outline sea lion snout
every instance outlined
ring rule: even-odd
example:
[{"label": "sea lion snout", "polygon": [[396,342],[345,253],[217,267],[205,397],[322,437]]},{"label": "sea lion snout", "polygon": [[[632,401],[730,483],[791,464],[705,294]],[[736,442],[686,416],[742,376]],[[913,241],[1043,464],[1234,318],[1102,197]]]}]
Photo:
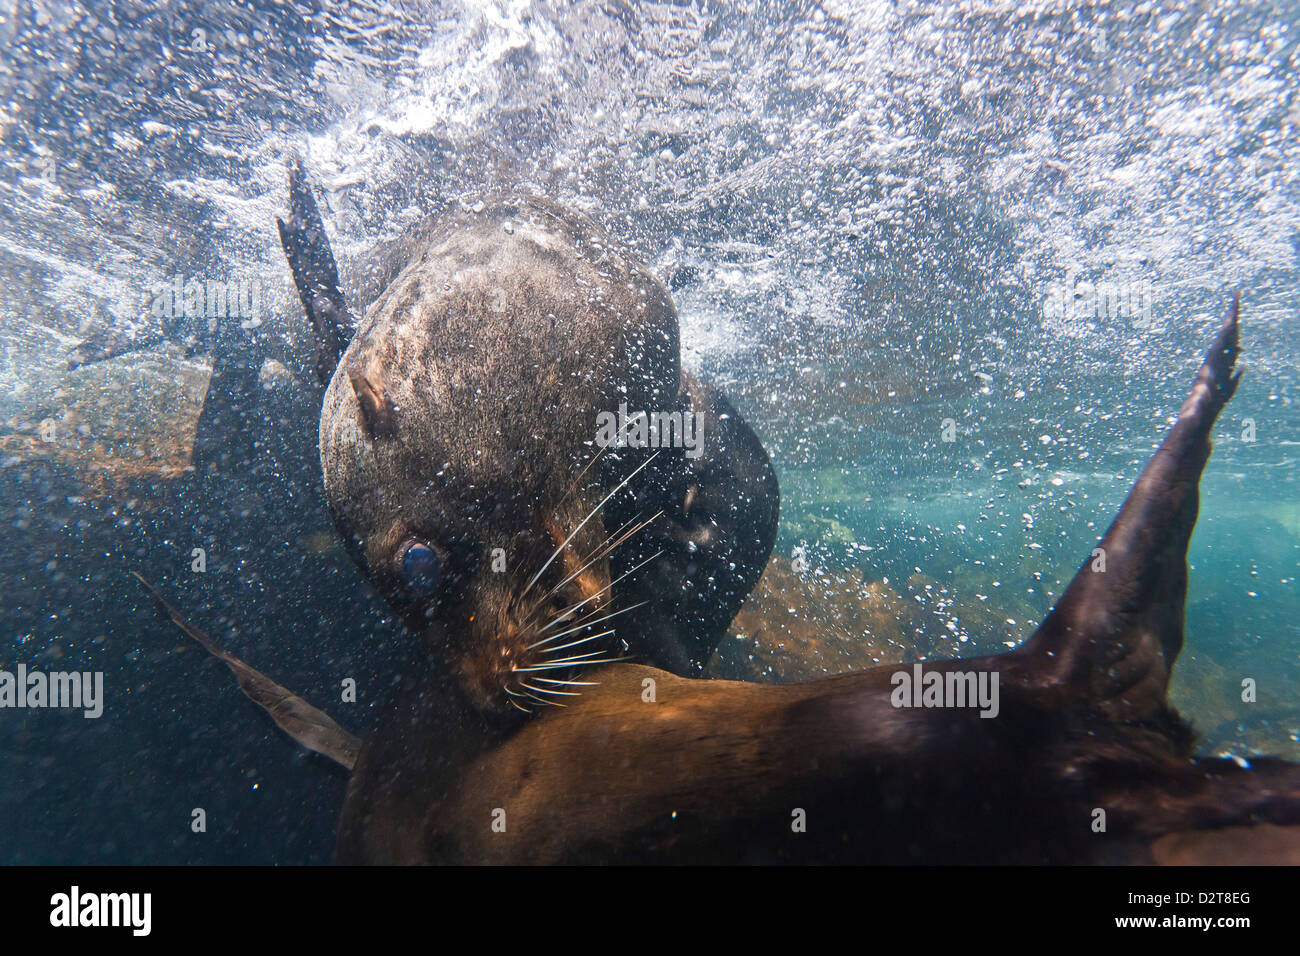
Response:
[{"label": "sea lion snout", "polygon": [[[447,662],[478,709],[487,712],[515,709],[526,712],[547,704],[559,704],[574,694],[576,670],[612,657],[613,629],[602,625],[610,600],[610,573],[599,523],[595,520],[575,533],[563,534],[565,524],[551,523],[520,551],[536,557],[511,572],[505,561],[481,560],[441,593],[418,594],[414,600],[400,581],[387,592],[392,605],[404,607],[408,625],[420,634],[431,653]],[[413,547],[408,545],[395,563],[408,563]]]}]

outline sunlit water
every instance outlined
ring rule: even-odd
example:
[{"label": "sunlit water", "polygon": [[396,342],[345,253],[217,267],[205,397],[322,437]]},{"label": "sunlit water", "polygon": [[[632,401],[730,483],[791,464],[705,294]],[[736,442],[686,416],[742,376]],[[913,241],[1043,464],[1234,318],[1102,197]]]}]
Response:
[{"label": "sunlit water", "polygon": [[[772,453],[782,484],[781,556],[805,549],[813,578],[832,582],[853,568],[918,605],[917,644],[937,656],[997,652],[1029,634],[1095,542],[1175,414],[1230,289],[1243,291],[1244,384],[1218,426],[1191,555],[1186,644],[1172,692],[1211,752],[1300,754],[1299,397],[1296,352],[1298,185],[1295,5],[890,4],[370,3],[307,14],[275,4],[13,4],[1,4],[0,191],[0,474],[7,531],[0,549],[0,661],[107,671],[107,717],[5,712],[0,740],[0,859],[12,861],[325,861],[343,778],[298,752],[142,603],[125,571],[143,568],[212,631],[308,699],[335,700],[340,672],[357,676],[363,701],[336,716],[362,731],[406,640],[334,545],[313,481],[313,436],[288,433],[312,413],[308,344],[275,232],[290,156],[301,154],[313,176],[343,272],[427,211],[520,183],[587,211],[670,283],[680,312],[685,364],[723,386]],[[166,504],[123,494],[122,474],[144,481],[174,466],[175,424],[197,415],[213,358],[237,353],[266,395],[256,419],[235,419],[205,454],[229,483],[194,481]],[[181,275],[257,283],[262,311],[247,328],[163,327],[143,303],[153,283]],[[68,372],[67,357],[84,340],[124,355]],[[194,546],[211,554],[205,575],[188,574]],[[209,833],[190,831],[192,808],[208,809]],[[1245,677],[1258,681],[1258,703],[1239,701]]]}]

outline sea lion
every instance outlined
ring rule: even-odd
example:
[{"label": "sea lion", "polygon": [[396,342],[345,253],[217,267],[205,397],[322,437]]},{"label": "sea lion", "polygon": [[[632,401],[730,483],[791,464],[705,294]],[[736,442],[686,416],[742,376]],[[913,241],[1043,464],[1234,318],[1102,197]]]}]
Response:
[{"label": "sea lion", "polygon": [[[301,298],[319,340],[318,372],[332,377],[323,402],[319,438],[326,499],[351,553],[372,582],[459,682],[474,705],[499,720],[509,711],[521,714],[570,698],[574,671],[624,655],[685,675],[698,674],[766,564],[775,537],[779,494],[774,472],[761,443],[722,394],[681,371],[676,311],[664,285],[585,217],[536,196],[506,196],[460,208],[399,249],[404,260],[354,331],[317,210],[299,166],[291,174],[292,216],[279,229]],[[656,427],[603,429],[602,422],[638,420]]]}]

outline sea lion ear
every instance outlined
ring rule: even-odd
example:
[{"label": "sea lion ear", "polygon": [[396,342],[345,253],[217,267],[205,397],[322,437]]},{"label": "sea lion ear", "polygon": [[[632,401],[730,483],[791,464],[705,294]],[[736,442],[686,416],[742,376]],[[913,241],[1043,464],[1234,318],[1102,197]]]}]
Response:
[{"label": "sea lion ear", "polygon": [[316,341],[316,371],[321,384],[328,384],[337,366],[339,358],[353,335],[355,323],[341,291],[337,268],[320,215],[299,160],[294,160],[289,176],[291,213],[287,223],[277,217],[276,221],[281,241],[301,302],[314,330]]},{"label": "sea lion ear", "polygon": [[358,371],[349,369],[347,374],[360,408],[362,417],[371,440],[391,436],[395,430],[394,414],[395,406],[381,383],[374,382]]},{"label": "sea lion ear", "polygon": [[1184,612],[1187,584],[1186,549],[1198,514],[1200,476],[1211,452],[1210,428],[1235,391],[1241,372],[1233,373],[1238,350],[1238,298],[1234,295],[1225,319],[1200,368],[1176,422],[1126,498],[1117,517],[1039,628],[1015,654],[1031,673],[1032,683],[1079,688],[1100,710],[1119,720],[1147,719],[1164,710],[1169,677],[1184,640]]}]

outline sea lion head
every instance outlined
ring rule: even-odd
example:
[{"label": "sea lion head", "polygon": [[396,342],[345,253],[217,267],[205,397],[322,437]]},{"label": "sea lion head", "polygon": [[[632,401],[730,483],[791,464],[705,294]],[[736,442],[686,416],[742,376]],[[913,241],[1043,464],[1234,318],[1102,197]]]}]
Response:
[{"label": "sea lion head", "polygon": [[462,213],[416,248],[407,265],[367,311],[325,391],[319,443],[330,511],[354,558],[389,603],[458,677],[469,697],[483,710],[531,709],[543,701],[563,702],[565,662],[612,657],[603,627],[570,630],[612,612],[607,534],[600,507],[615,481],[645,461],[645,450],[598,455],[596,416],[625,402],[632,408],[662,408],[677,397],[680,375],[676,311],[661,283],[616,249],[593,223],[548,203],[530,199],[500,201]]}]

